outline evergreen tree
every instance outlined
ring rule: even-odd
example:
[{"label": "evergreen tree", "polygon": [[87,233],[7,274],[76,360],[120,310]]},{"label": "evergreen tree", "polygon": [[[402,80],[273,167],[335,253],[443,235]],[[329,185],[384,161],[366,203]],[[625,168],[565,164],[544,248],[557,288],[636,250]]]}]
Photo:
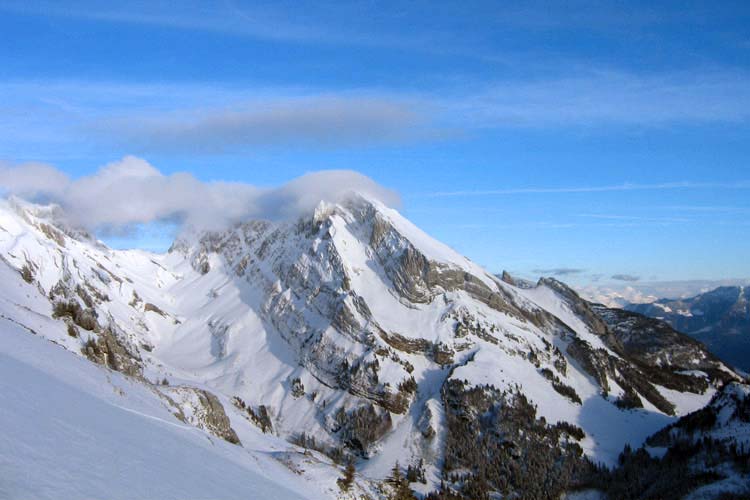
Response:
[{"label": "evergreen tree", "polygon": [[393,493],[390,497],[390,500],[417,500],[409,486],[408,481],[401,472],[398,462],[397,461],[392,470],[391,476],[386,481],[393,487]]},{"label": "evergreen tree", "polygon": [[351,459],[347,461],[343,477],[338,479],[337,483],[342,491],[349,491],[354,480],[355,468]]}]

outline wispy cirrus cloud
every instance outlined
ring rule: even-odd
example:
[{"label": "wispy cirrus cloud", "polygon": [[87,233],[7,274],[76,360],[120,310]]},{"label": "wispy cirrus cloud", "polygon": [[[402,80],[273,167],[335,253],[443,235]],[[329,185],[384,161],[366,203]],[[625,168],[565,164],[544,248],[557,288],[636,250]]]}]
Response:
[{"label": "wispy cirrus cloud", "polygon": [[610,214],[576,214],[577,217],[599,220],[625,221],[642,222],[665,223],[665,224],[674,223],[685,223],[690,222],[693,220],[685,217],[640,216],[632,215]]},{"label": "wispy cirrus cloud", "polygon": [[[7,137],[8,148],[34,148],[39,143],[78,143],[123,146],[122,150],[146,153],[184,151],[190,153],[208,154],[253,147],[288,145],[331,148],[412,144],[465,138],[491,130],[495,133],[510,129],[580,127],[597,133],[616,127],[656,127],[716,123],[744,123],[750,120],[750,74],[716,70],[711,76],[692,77],[671,73],[654,78],[631,74],[614,76],[584,70],[580,76],[533,80],[480,81],[457,90],[443,86],[419,90],[350,88],[342,89],[218,85],[210,82],[144,83],[69,81],[0,81],[4,102],[0,109],[0,137]],[[429,194],[436,197],[715,188],[748,188],[750,181],[731,183],[700,183],[678,181],[649,184],[628,183],[600,186],[507,188],[445,191]]]},{"label": "wispy cirrus cloud", "polygon": [[619,281],[631,282],[635,282],[641,280],[640,276],[629,274],[615,274],[611,276],[611,279]]},{"label": "wispy cirrus cloud", "polygon": [[[402,21],[408,10],[415,19],[423,18],[425,6],[409,8],[399,5],[398,9],[387,9],[361,2],[347,3],[313,2],[270,2],[258,1],[250,3],[232,0],[208,3],[194,0],[183,0],[177,6],[168,2],[133,0],[125,4],[92,0],[73,0],[62,3],[46,0],[8,0],[0,4],[0,11],[56,18],[64,18],[122,25],[131,25],[261,40],[276,43],[287,43],[404,49],[434,54],[446,54],[498,61],[507,57],[480,50],[479,40],[466,41],[465,33],[457,34],[450,30],[419,27],[412,23],[409,30],[394,30],[387,27],[388,23]],[[465,13],[466,9],[458,9],[456,13]]]},{"label": "wispy cirrus cloud", "polygon": [[679,190],[684,189],[750,189],[750,179],[733,182],[700,182],[682,181],[647,184],[643,183],[627,183],[597,186],[539,187],[507,188],[445,191],[440,191],[424,194],[428,197],[453,197],[507,195],[540,194],[564,194],[587,193],[597,193],[627,191]]},{"label": "wispy cirrus cloud", "polygon": [[196,152],[222,152],[256,146],[277,146],[281,145],[310,146],[326,148],[409,142],[430,136],[425,117],[414,103],[394,99],[367,97],[290,97],[290,98],[240,104],[229,107],[178,110],[170,113],[131,115],[97,120],[90,125],[105,137],[133,149],[145,151]]},{"label": "wispy cirrus cloud", "polygon": [[230,1],[207,4],[193,1],[184,1],[177,6],[166,3],[136,0],[127,4],[120,4],[113,2],[104,2],[73,0],[64,4],[44,0],[28,2],[21,2],[10,0],[0,6],[1,10],[25,14],[81,19],[95,21],[153,26],[195,31],[201,31],[276,40],[293,40],[300,41],[321,38],[323,33],[309,25],[294,22],[288,17],[282,18],[271,8],[256,5],[250,12]]},{"label": "wispy cirrus cloud", "polygon": [[532,272],[542,275],[562,276],[566,276],[577,275],[585,272],[585,269],[577,268],[560,267],[558,268],[536,269],[532,270]]},{"label": "wispy cirrus cloud", "polygon": [[654,210],[679,212],[704,214],[725,213],[741,213],[750,212],[750,207],[740,206],[714,205],[667,205],[663,206],[648,207],[649,209]]},{"label": "wispy cirrus cloud", "polygon": [[657,127],[689,123],[746,122],[750,117],[750,74],[728,69],[720,69],[696,72],[675,71],[652,75],[583,68],[576,73],[543,79],[509,80],[490,83],[482,90],[464,100],[457,108],[477,122],[478,126],[508,128],[523,127],[596,126],[594,125]]},{"label": "wispy cirrus cloud", "polygon": [[292,87],[269,88],[265,87],[247,88],[234,85],[156,82],[152,83],[90,82],[74,80],[0,82],[0,92],[6,99],[0,106],[0,147],[6,142],[10,150],[28,142],[30,149],[36,143],[82,142],[89,148],[93,145],[108,149],[118,147],[125,151],[143,154],[158,152],[188,154],[242,153],[252,148],[285,146],[328,149],[398,145],[445,137],[446,132],[434,123],[430,104],[414,95],[363,90],[330,92]]}]

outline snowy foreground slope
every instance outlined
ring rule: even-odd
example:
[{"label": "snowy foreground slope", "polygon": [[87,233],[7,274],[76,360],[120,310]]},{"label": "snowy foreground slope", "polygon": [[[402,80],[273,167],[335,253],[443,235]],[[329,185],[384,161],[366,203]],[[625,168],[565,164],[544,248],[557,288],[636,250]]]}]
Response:
[{"label": "snowy foreground slope", "polygon": [[[425,494],[441,484],[470,498],[474,487],[536,499],[585,484],[597,464],[614,465],[624,446],[640,447],[650,435],[709,402],[721,385],[740,378],[697,343],[677,333],[663,323],[589,304],[560,282],[542,279],[535,287],[517,286],[509,275],[501,280],[423,233],[396,212],[375,201],[355,196],[341,205],[320,204],[314,213],[290,222],[249,221],[220,232],[205,232],[180,238],[166,255],[111,250],[81,231],[68,227],[60,210],[12,200],[0,204],[0,333],[2,337],[2,395],[18,404],[2,410],[3,425],[18,430],[4,437],[15,451],[2,457],[3,470],[11,470],[10,497],[36,483],[43,498],[51,480],[71,482],[68,498],[99,496],[102,483],[84,474],[116,474],[118,457],[124,459],[142,491],[123,490],[120,498],[247,498],[336,498],[341,470],[332,461],[354,460],[359,474],[352,493],[379,497],[385,490],[375,484],[387,476],[397,461],[410,469],[413,490]],[[47,451],[68,456],[67,466],[46,480],[29,474],[50,461]],[[546,486],[535,474],[554,480]]]},{"label": "snowy foreground slope", "polygon": [[225,498],[229,499],[266,498],[294,499],[319,498],[297,476],[264,454],[250,452],[204,433],[192,426],[179,422],[149,387],[114,372],[106,372],[37,336],[30,335],[20,327],[4,323],[0,348],[0,391],[5,402],[0,410],[0,444],[0,498],[68,499],[81,498],[135,498],[146,499]]}]

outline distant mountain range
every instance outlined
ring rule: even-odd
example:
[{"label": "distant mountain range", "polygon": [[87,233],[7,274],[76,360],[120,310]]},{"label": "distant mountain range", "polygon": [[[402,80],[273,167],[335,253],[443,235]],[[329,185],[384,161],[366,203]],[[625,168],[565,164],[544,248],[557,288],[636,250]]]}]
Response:
[{"label": "distant mountain range", "polygon": [[712,352],[729,363],[745,371],[750,371],[750,292],[747,286],[722,286],[711,291],[688,298],[678,299],[660,299],[654,302],[645,304],[625,304],[624,309],[666,321],[677,330],[688,334],[707,345]]}]

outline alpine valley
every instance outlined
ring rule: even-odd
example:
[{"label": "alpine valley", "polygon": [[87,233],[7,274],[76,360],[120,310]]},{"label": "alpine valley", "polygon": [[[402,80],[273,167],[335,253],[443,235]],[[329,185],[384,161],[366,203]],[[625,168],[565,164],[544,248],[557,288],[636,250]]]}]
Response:
[{"label": "alpine valley", "polygon": [[238,499],[380,499],[707,498],[738,499],[750,496],[750,387],[741,375],[708,352],[702,343],[676,331],[664,321],[587,302],[565,284],[546,277],[534,283],[494,275],[425,234],[397,212],[369,196],[353,194],[340,204],[321,202],[315,210],[291,221],[249,220],[220,231],[185,231],[165,254],[110,249],[84,231],[70,225],[60,207],[35,205],[13,198],[0,202],[0,438],[0,497],[47,499],[69,498]]}]

